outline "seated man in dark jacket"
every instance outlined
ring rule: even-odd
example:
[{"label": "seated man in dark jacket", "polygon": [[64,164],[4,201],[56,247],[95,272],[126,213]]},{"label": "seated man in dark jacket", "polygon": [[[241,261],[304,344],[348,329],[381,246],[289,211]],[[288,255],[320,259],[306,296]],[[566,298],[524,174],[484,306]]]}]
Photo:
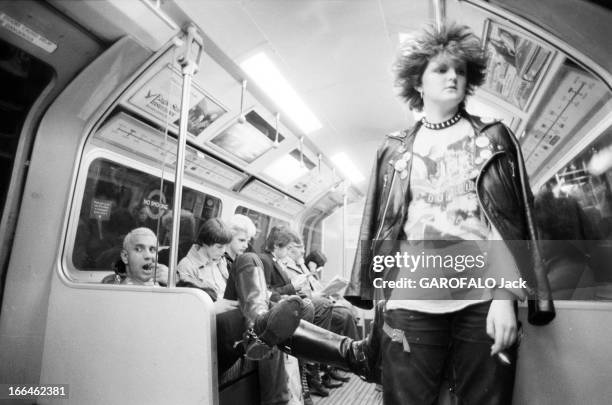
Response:
[{"label": "seated man in dark jacket", "polygon": [[[270,232],[266,241],[266,252],[258,254],[264,266],[264,274],[272,292],[281,296],[288,294],[299,294],[309,306],[312,306],[313,314],[312,323],[326,330],[330,330],[333,310],[333,303],[325,297],[308,294],[310,282],[306,274],[297,275],[287,268],[286,261],[290,259],[289,254],[296,244],[302,244],[299,236],[291,230],[284,227],[273,227]],[[314,363],[303,364],[302,372],[306,374],[309,389],[311,393],[323,396],[330,395],[320,379],[318,364]],[[328,381],[328,388],[338,387],[338,384]],[[308,387],[304,386],[305,392]]]},{"label": "seated man in dark jacket", "polygon": [[[308,281],[298,291],[299,295],[308,298],[313,302],[316,314],[317,308],[325,308],[326,311],[331,309],[331,318],[329,326],[324,326],[327,330],[356,339],[358,336],[357,326],[350,308],[337,303],[335,299],[326,294],[323,287],[317,278],[315,274],[310,271],[306,265],[304,256],[305,250],[301,237],[296,233],[292,231],[288,254],[284,261],[285,267],[290,278],[294,283],[304,278]],[[309,367],[309,383],[316,390],[321,384],[327,388],[336,388],[341,386],[342,382],[346,382],[350,378],[340,375],[337,371],[332,368],[328,368],[321,379],[319,377],[319,369],[316,364]],[[323,257],[322,253],[318,257]],[[345,303],[350,306],[348,302]]]}]

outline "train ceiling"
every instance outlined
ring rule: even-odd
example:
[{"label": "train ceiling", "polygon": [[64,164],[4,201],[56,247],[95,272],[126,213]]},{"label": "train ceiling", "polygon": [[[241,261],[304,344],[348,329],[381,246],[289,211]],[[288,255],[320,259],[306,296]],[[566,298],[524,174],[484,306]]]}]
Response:
[{"label": "train ceiling", "polygon": [[[206,36],[205,49],[211,58],[203,61],[197,82],[228,113],[194,140],[208,149],[217,150],[214,138],[238,118],[240,109],[240,80],[246,76],[239,65],[257,52],[265,52],[321,122],[321,128],[305,135],[288,117],[281,116],[281,130],[288,139],[284,146],[267,152],[262,159],[247,163],[252,172],[264,173],[266,166],[299,147],[301,136],[311,161],[323,153],[327,166],[334,166],[327,158],[343,150],[357,166],[358,171],[367,179],[376,148],[386,134],[411,125],[415,118],[396,96],[391,68],[401,35],[434,20],[434,0],[320,0],[298,1],[263,0],[168,0],[161,2],[161,9],[182,27],[186,21],[194,21]],[[611,56],[608,41],[611,36],[610,10],[594,2],[579,0],[548,0],[534,3],[528,0],[466,1],[438,1],[444,5],[446,18],[469,25],[478,35],[499,36],[502,29],[508,29],[529,53],[530,63],[523,63],[519,80],[535,80],[533,90],[512,98],[502,89],[477,92],[468,106],[474,112],[504,120],[520,136],[532,175],[540,183],[579,147],[572,139],[594,139],[599,135],[595,121],[609,119],[609,90],[599,78],[583,72],[582,67],[569,62],[558,48],[566,50],[610,84]],[[559,96],[554,91],[565,85],[570,92],[572,80],[578,80],[584,87],[595,86],[596,91],[584,95],[584,101],[575,113],[579,116],[572,130],[561,131],[560,137],[542,135],[543,142],[530,133],[537,123],[537,115],[563,110],[563,105],[550,105],[547,100]],[[154,48],[163,40],[152,38],[155,32],[147,32],[143,22],[134,19],[134,25],[98,26],[96,34],[109,40],[127,30]],[[249,86],[249,106],[272,125],[280,107],[256,88]],[[52,4],[78,20],[97,20],[100,15],[99,1],[77,8],[71,0],[51,0]],[[143,2],[137,0],[122,2],[109,1],[119,8]],[[365,181],[353,183],[363,193],[367,185]],[[555,162],[547,163],[553,150],[557,155]],[[529,30],[521,30],[514,22],[522,22]],[[92,27],[97,25],[84,21],[83,25]],[[539,86],[544,90],[534,96]],[[530,22],[541,24],[540,30]]]}]

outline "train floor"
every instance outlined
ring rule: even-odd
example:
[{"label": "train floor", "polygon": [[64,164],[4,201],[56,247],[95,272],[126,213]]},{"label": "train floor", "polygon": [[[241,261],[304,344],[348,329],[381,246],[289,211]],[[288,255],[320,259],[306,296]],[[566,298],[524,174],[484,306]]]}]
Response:
[{"label": "train floor", "polygon": [[382,405],[382,393],[376,390],[376,384],[368,383],[364,381],[356,375],[350,374],[351,379],[341,387],[330,390],[330,395],[327,397],[311,396],[315,405]]}]

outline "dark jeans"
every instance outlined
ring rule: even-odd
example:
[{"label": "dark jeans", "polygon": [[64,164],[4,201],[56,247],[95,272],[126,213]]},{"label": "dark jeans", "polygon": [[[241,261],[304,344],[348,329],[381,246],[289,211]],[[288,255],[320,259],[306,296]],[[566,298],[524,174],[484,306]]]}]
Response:
[{"label": "dark jeans", "polygon": [[244,352],[241,345],[235,345],[236,342],[242,340],[245,329],[245,319],[239,309],[234,309],[216,315],[217,335],[217,347],[218,373],[220,377],[226,371],[241,357]]},{"label": "dark jeans", "polygon": [[314,310],[313,316],[312,320],[307,318],[307,316],[302,315],[302,319],[311,322],[316,325],[326,330],[330,330],[332,319],[333,303],[328,299],[324,297],[312,297],[310,298],[305,298],[304,300],[309,306],[308,302],[311,302]]},{"label": "dark jeans", "polygon": [[443,380],[448,379],[451,392],[461,404],[488,405],[511,404],[517,356],[517,344],[506,350],[511,360],[511,365],[505,365],[495,356],[490,356],[490,348],[493,341],[486,333],[486,320],[490,302],[470,306],[454,313],[444,314],[432,314],[406,310],[391,310],[384,313],[384,321],[390,328],[403,330],[407,345],[399,338],[392,339],[388,333],[382,333],[382,367],[383,401],[385,405],[432,404],[436,403]]},{"label": "dark jeans", "polygon": [[[216,315],[218,372],[219,377],[232,366],[244,353],[242,345],[235,344],[243,339],[246,328],[247,322],[240,310],[236,308]],[[317,321],[317,315],[316,306],[311,302],[306,302],[300,313],[300,318],[310,322]],[[322,305],[319,309],[319,316],[323,317],[327,316],[325,311],[330,312],[329,317],[331,319],[331,307],[327,311]]]},{"label": "dark jeans", "polygon": [[355,339],[359,338],[358,328],[354,317],[350,309],[342,306],[334,306],[332,312],[332,316],[330,330],[335,333]]}]

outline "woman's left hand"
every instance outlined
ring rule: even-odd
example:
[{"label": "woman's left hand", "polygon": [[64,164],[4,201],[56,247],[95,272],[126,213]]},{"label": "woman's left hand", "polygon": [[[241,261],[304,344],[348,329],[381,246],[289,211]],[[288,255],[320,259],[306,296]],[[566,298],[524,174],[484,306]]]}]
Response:
[{"label": "woman's left hand", "polygon": [[217,314],[230,311],[239,307],[238,302],[238,301],[223,299],[225,298],[219,298],[218,300],[214,302],[214,307],[216,315]]},{"label": "woman's left hand", "polygon": [[490,306],[486,322],[486,331],[489,336],[494,339],[494,343],[491,347],[491,355],[494,355],[508,348],[516,341],[517,335],[517,321],[514,309],[514,300],[493,300]]}]

